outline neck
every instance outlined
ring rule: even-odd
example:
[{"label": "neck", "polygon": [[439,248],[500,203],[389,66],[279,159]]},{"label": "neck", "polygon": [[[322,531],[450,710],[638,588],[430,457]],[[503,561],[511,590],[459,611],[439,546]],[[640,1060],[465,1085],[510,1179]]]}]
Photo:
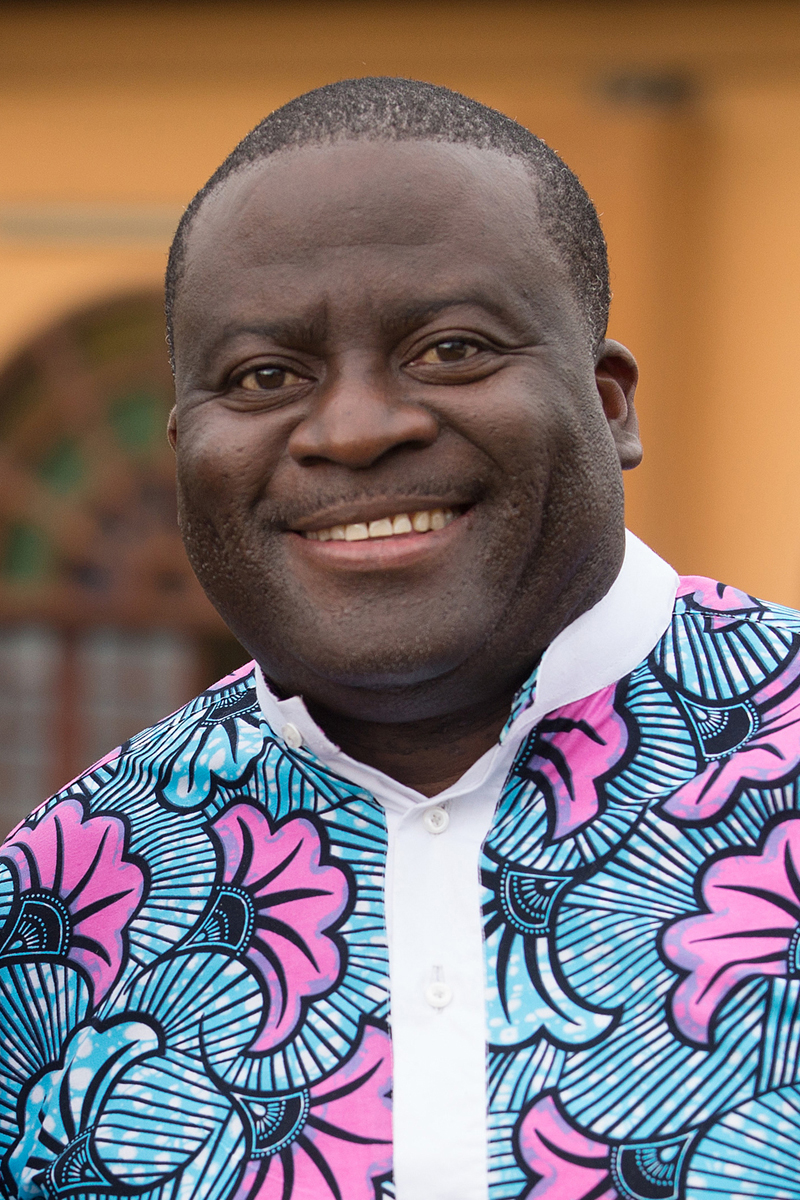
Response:
[{"label": "neck", "polygon": [[488,750],[494,746],[508,718],[514,691],[490,703],[463,710],[454,714],[407,723],[383,723],[351,718],[307,701],[309,712],[330,739],[351,757],[380,770],[392,778],[426,796],[434,796],[453,784]]}]

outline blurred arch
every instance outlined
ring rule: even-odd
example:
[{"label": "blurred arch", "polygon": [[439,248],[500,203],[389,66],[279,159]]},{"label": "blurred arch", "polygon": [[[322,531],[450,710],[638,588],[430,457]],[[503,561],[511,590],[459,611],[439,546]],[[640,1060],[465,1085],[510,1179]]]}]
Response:
[{"label": "blurred arch", "polygon": [[188,564],[177,527],[173,455],[166,438],[166,421],[172,402],[172,383],[165,342],[161,293],[139,290],[115,296],[71,312],[30,339],[0,372],[0,834],[53,790],[120,741],[169,712],[247,657],[206,599]]}]

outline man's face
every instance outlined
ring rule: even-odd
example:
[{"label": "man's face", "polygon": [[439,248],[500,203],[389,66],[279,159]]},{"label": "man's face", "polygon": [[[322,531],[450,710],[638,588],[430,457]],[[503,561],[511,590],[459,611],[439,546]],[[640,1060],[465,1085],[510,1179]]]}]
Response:
[{"label": "man's face", "polygon": [[279,688],[356,716],[390,721],[435,716],[517,684],[559,627],[602,595],[617,572],[622,553],[621,430],[618,383],[597,384],[591,346],[563,264],[538,223],[534,187],[521,163],[492,152],[432,143],[352,142],[285,152],[233,177],[205,203],[192,230],[175,315],[177,405],[171,433],[177,449],[181,523],[192,565],[225,620]]}]

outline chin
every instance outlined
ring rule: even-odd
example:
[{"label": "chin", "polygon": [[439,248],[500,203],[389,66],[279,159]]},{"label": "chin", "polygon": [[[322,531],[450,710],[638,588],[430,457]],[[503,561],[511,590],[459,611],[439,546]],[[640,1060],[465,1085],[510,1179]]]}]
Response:
[{"label": "chin", "polygon": [[394,711],[398,706],[402,709],[408,698],[439,690],[470,657],[475,648],[461,642],[434,646],[417,641],[412,650],[403,642],[387,646],[384,640],[372,646],[365,646],[363,641],[344,648],[340,639],[327,645],[317,639],[309,651],[308,639],[299,638],[295,643],[295,654],[284,641],[283,647],[267,646],[255,654],[265,672],[283,691],[302,694],[323,704],[335,707],[334,699],[342,700],[347,696],[347,709],[364,709],[360,714],[364,719],[376,719],[376,705]]},{"label": "chin", "polygon": [[315,671],[338,687],[368,692],[381,692],[422,687],[435,682],[457,670],[468,654],[455,652],[445,653],[441,650],[435,659],[429,654],[410,655],[399,648],[393,653],[380,652],[377,647],[374,654],[359,652],[345,658],[341,657],[341,648],[337,647],[336,656],[326,659],[322,654],[313,660]]}]

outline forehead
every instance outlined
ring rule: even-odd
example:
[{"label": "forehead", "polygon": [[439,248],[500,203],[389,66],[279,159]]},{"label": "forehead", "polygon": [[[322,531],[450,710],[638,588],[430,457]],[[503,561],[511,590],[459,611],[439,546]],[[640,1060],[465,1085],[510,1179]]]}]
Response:
[{"label": "forehead", "polygon": [[282,151],[229,177],[202,205],[189,235],[177,309],[222,313],[233,297],[266,290],[274,300],[275,290],[309,304],[331,301],[332,293],[362,284],[373,304],[390,304],[393,293],[424,302],[426,292],[461,285],[515,290],[532,296],[557,293],[561,305],[571,292],[566,270],[539,219],[535,183],[524,162],[491,150],[433,142],[389,142],[358,140]]}]

